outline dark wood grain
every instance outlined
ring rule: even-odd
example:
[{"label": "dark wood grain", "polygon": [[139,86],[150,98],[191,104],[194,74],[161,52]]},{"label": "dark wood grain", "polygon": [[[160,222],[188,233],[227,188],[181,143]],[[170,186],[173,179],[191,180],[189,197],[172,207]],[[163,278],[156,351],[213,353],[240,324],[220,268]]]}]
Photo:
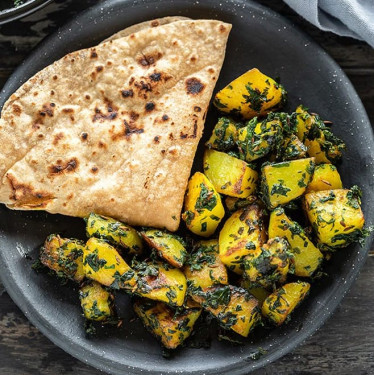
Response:
[{"label": "dark wood grain", "polygon": [[[339,375],[350,374],[359,375],[374,374],[374,295],[372,286],[374,285],[374,257],[369,257],[357,281],[333,316],[321,329],[293,352],[263,369],[255,372],[256,375],[263,374],[283,375],[287,374],[312,375],[326,374]],[[75,359],[58,348],[31,325],[0,285],[0,375],[98,375],[102,373]],[[0,88],[14,69],[41,40],[78,12],[100,1],[98,0],[57,0],[41,11],[21,21],[0,27]],[[331,33],[322,32],[302,19],[280,0],[260,0],[259,2],[281,13],[305,31],[335,59],[348,75],[362,100],[372,123],[374,123],[374,50],[366,44],[352,39],[339,37]]]}]

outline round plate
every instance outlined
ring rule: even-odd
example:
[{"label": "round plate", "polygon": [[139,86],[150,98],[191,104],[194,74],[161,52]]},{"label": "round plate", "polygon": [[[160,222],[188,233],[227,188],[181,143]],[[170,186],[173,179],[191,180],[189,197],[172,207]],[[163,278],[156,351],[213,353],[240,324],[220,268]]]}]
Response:
[{"label": "round plate", "polygon": [[[30,257],[36,260],[39,247],[49,233],[59,232],[63,235],[84,238],[83,220],[37,212],[15,212],[0,206],[0,261],[2,281],[10,295],[34,325],[60,347],[86,363],[113,374],[140,374],[144,371],[161,374],[182,372],[188,374],[245,374],[287,353],[311,334],[327,319],[346,293],[364,262],[371,243],[371,237],[363,248],[356,245],[337,251],[326,267],[329,276],[320,283],[314,284],[309,297],[295,313],[290,323],[274,330],[256,330],[244,346],[238,347],[213,339],[210,349],[183,348],[176,351],[171,359],[162,358],[159,344],[145,330],[139,321],[129,323],[133,314],[126,296],[119,298],[120,317],[124,317],[123,328],[102,332],[94,339],[86,339],[77,292],[69,286],[60,286],[55,279],[47,275],[38,275],[32,270]],[[43,67],[73,50],[94,45],[118,30],[139,22],[168,15],[180,15],[196,18],[213,18],[232,23],[233,27],[228,44],[226,59],[216,88],[221,88],[246,70],[255,67],[273,77],[279,77],[289,93],[288,111],[292,111],[300,102],[334,123],[333,132],[346,141],[348,148],[340,169],[345,187],[358,183],[363,189],[363,209],[367,218],[374,218],[373,167],[373,133],[363,106],[351,84],[337,64],[320,48],[291,24],[277,14],[249,1],[224,1],[208,0],[192,2],[188,0],[161,1],[157,0],[133,1],[110,0],[99,4],[76,18],[40,45],[8,81],[1,95],[0,105],[26,80]],[[212,110],[206,122],[206,136],[210,133],[217,115]],[[252,360],[260,347],[267,352],[257,360]],[[201,146],[195,164],[201,168]]]},{"label": "round plate", "polygon": [[21,5],[17,7],[10,8],[2,10],[0,10],[0,25],[4,24],[9,22],[26,16],[40,9],[53,0],[28,0]]}]

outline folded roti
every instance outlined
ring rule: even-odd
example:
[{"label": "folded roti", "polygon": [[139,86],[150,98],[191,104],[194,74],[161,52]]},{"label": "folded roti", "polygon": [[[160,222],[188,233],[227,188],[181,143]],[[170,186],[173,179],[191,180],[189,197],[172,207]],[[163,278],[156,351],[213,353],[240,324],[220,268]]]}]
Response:
[{"label": "folded roti", "polygon": [[224,59],[226,44],[231,25],[216,20],[181,20],[142,30],[101,44],[96,47],[71,53],[38,73],[16,91],[3,106],[0,122],[0,136],[2,147],[0,154],[0,201],[12,209],[39,210],[81,217],[93,212],[113,217],[130,224],[166,228],[173,231],[178,228],[185,190],[198,143],[202,133],[207,108]]},{"label": "folded roti", "polygon": [[129,35],[140,31],[143,30],[152,28],[157,27],[174,22],[182,20],[187,20],[191,19],[186,17],[180,16],[168,16],[170,17],[165,17],[139,23],[126,28],[114,34],[108,38],[103,41],[102,43],[124,37],[129,36]]}]

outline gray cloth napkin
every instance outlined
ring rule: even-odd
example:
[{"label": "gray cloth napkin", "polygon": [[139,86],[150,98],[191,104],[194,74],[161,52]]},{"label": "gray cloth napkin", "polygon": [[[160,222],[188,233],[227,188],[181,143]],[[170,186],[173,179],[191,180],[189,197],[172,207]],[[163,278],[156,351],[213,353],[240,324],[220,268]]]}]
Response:
[{"label": "gray cloth napkin", "polygon": [[374,48],[374,0],[283,0],[287,4],[303,17],[316,26],[325,31],[330,31],[342,36],[347,36],[366,41],[370,45]]}]

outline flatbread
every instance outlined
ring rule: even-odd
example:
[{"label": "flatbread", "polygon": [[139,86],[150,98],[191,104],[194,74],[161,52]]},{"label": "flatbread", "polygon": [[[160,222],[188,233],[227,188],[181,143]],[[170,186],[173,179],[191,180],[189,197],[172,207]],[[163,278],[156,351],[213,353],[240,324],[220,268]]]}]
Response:
[{"label": "flatbread", "polygon": [[190,18],[179,16],[171,16],[152,20],[143,22],[133,25],[118,32],[114,34],[108,38],[103,41],[102,43],[128,36],[139,31],[156,27],[168,24],[174,22],[182,20],[189,20]]},{"label": "flatbread", "polygon": [[0,139],[3,147],[0,151],[0,201],[13,209],[31,210],[40,209],[53,213],[83,217],[92,212],[114,217],[130,224],[166,228],[173,231],[178,228],[185,189],[196,150],[202,131],[208,105],[223,62],[226,44],[231,25],[216,20],[181,20],[153,28],[141,30],[128,36],[109,41],[96,47],[71,53],[38,73],[13,94],[4,106],[0,121]]}]

